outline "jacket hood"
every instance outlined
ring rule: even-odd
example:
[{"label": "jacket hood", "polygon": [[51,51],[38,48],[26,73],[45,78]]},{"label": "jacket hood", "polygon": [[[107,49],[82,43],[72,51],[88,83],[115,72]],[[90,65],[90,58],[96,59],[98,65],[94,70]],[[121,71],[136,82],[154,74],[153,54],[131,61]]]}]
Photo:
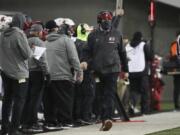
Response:
[{"label": "jacket hood", "polygon": [[134,47],[138,46],[141,41],[131,41],[130,45],[133,47]]},{"label": "jacket hood", "polygon": [[130,45],[133,47],[135,47],[139,45],[139,44],[142,40],[142,33],[140,32],[135,32],[133,36],[133,40],[132,38]]},{"label": "jacket hood", "polygon": [[21,29],[22,31],[24,27],[24,24],[26,20],[25,16],[23,14],[19,13],[20,14],[15,14],[13,17],[11,25],[11,27],[17,27]]},{"label": "jacket hood", "polygon": [[56,33],[52,33],[47,36],[47,41],[51,42],[56,40],[60,38],[62,35]]},{"label": "jacket hood", "polygon": [[3,33],[4,36],[7,37],[11,35],[15,32],[17,31],[15,27],[9,27],[11,28],[7,28]]}]

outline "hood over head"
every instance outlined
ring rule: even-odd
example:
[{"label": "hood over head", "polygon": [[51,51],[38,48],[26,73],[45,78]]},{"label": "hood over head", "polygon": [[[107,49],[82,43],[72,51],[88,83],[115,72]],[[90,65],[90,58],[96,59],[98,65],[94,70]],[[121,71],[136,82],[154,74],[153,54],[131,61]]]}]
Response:
[{"label": "hood over head", "polygon": [[138,31],[139,32],[135,32],[131,41],[130,45],[133,47],[135,47],[139,45],[139,44],[142,40],[142,33]]},{"label": "hood over head", "polygon": [[17,28],[13,27],[9,27],[11,28],[7,28],[2,34],[5,36],[3,37],[7,37],[11,35],[15,32],[17,32]]},{"label": "hood over head", "polygon": [[21,14],[23,13],[17,13],[19,14],[15,14],[12,19],[11,27],[17,27],[21,29],[22,31],[24,27],[24,25],[26,21],[25,15]]}]

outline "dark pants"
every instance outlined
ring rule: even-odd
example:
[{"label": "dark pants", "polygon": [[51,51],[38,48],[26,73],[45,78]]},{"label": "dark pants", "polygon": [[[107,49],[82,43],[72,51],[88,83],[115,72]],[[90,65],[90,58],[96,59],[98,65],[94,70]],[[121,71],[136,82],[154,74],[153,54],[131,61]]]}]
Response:
[{"label": "dark pants", "polygon": [[131,76],[129,77],[130,83],[130,98],[131,102],[134,107],[137,105],[138,99],[138,95],[140,95],[141,99],[141,113],[148,113],[150,108],[150,93],[149,78],[147,75],[141,75],[143,76],[131,77]]},{"label": "dark pants", "polygon": [[55,80],[51,82],[51,86],[53,94],[54,102],[55,106],[57,110],[57,112],[56,116],[59,122],[63,123],[61,124],[72,123],[73,121],[72,115],[74,100],[74,84],[72,82],[65,80],[59,80],[55,81]]},{"label": "dark pants", "polygon": [[102,98],[101,114],[101,118],[103,121],[109,119],[111,119],[113,114],[114,106],[115,93],[117,90],[117,82],[118,74],[120,73],[111,73],[107,74],[97,74],[98,78],[99,76],[100,82],[99,84],[100,86]]},{"label": "dark pants", "polygon": [[25,118],[24,118],[25,120],[26,121],[22,122],[30,126],[36,123],[37,121],[37,116],[38,110],[40,107],[40,106],[42,99],[43,89],[44,83],[44,79],[43,72],[41,71],[31,71],[29,75],[29,85],[27,98],[26,103],[24,109],[24,114],[23,114]]},{"label": "dark pants", "polygon": [[97,120],[98,119],[99,119],[101,114],[101,110],[102,108],[101,107],[102,103],[101,98],[102,100],[101,96],[102,98],[101,92],[102,94],[101,90],[102,91],[100,87],[100,83],[98,81],[95,85],[95,98],[93,104],[93,112],[95,115]]},{"label": "dark pants", "polygon": [[[10,130],[12,132],[17,130],[20,125],[20,121],[22,114],[23,109],[26,98],[28,84],[27,79],[25,82],[21,82],[21,83],[17,80],[10,78],[6,75],[3,73],[2,72],[2,77],[4,88],[4,92],[2,108],[2,130],[6,131]],[[12,109],[12,114],[11,121],[9,121],[10,115],[11,115],[11,111]]]},{"label": "dark pants", "polygon": [[43,102],[44,112],[45,122],[48,123],[53,123],[57,120],[56,115],[57,110],[55,106],[54,94],[51,87],[51,84],[47,84],[47,82],[45,82],[44,92],[43,97]]},{"label": "dark pants", "polygon": [[94,99],[95,95],[95,83],[94,78],[92,74],[93,73],[87,72],[85,72],[84,75],[84,79],[82,83],[81,84],[77,84],[75,90],[75,100],[74,111],[75,119],[82,119],[87,121],[91,119],[92,109]]},{"label": "dark pants", "polygon": [[180,88],[180,75],[175,75],[174,78],[173,82],[174,84],[174,93],[173,97],[175,109],[180,109],[179,102]]}]

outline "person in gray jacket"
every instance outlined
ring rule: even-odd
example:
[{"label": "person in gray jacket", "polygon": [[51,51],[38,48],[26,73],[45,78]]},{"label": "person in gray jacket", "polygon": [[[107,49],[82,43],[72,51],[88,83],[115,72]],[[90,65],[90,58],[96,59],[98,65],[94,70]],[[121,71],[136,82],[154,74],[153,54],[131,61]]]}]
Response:
[{"label": "person in gray jacket", "polygon": [[[28,62],[29,62],[29,69],[30,73],[29,74],[29,83],[28,92],[25,109],[24,108],[23,122],[22,120],[23,126],[23,130],[29,132],[42,132],[43,130],[39,124],[37,122],[38,119],[37,116],[38,109],[40,108],[41,98],[42,100],[43,89],[45,78],[48,79],[50,79],[49,74],[46,56],[46,55],[45,51],[39,59],[38,59],[35,57],[31,57]],[[40,39],[40,38],[42,34],[43,28],[41,24],[33,24],[30,29],[30,34],[28,40],[30,47],[33,51],[34,52],[36,48],[36,47],[40,47],[45,48],[44,42]],[[28,116],[28,117],[26,116],[27,114]]]},{"label": "person in gray jacket", "polygon": [[[55,116],[60,123],[64,125],[71,124],[72,122],[73,99],[74,97],[74,82],[76,81],[81,82],[83,79],[83,73],[80,67],[80,63],[76,49],[74,43],[70,38],[65,35],[61,34],[57,34],[57,27],[56,23],[52,20],[51,20],[46,24],[46,28],[50,30],[50,34],[47,36],[47,40],[45,44],[47,48],[47,58],[50,71],[51,81],[51,86],[54,98],[54,103],[57,110],[57,114]],[[58,113],[58,118],[57,116]]]},{"label": "person in gray jacket", "polygon": [[[10,28],[9,28],[2,33],[0,37],[0,65],[2,68],[2,73],[1,73],[4,86],[4,92],[2,108],[2,133],[0,134],[4,135],[9,133],[9,135],[21,135],[21,134],[18,130],[18,129],[20,125],[20,121],[26,97],[28,83],[27,80],[29,76],[28,65],[27,60],[32,56],[32,52],[28,44],[28,42],[27,38],[22,30],[25,22],[25,16],[22,14],[16,14],[13,18]],[[9,120],[11,112],[12,109],[12,114],[11,121],[9,121]]]}]

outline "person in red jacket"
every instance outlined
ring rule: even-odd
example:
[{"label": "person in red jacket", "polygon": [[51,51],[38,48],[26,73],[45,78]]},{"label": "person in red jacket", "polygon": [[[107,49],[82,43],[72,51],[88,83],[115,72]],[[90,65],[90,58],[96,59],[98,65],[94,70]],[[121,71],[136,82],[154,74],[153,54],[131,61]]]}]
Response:
[{"label": "person in red jacket", "polygon": [[151,79],[150,83],[151,89],[151,110],[154,111],[160,111],[161,109],[161,103],[160,105],[161,100],[161,96],[163,89],[164,83],[162,79],[162,75],[160,74],[161,62],[161,57],[157,55],[155,55],[153,60],[151,64],[151,74],[150,79]]}]

